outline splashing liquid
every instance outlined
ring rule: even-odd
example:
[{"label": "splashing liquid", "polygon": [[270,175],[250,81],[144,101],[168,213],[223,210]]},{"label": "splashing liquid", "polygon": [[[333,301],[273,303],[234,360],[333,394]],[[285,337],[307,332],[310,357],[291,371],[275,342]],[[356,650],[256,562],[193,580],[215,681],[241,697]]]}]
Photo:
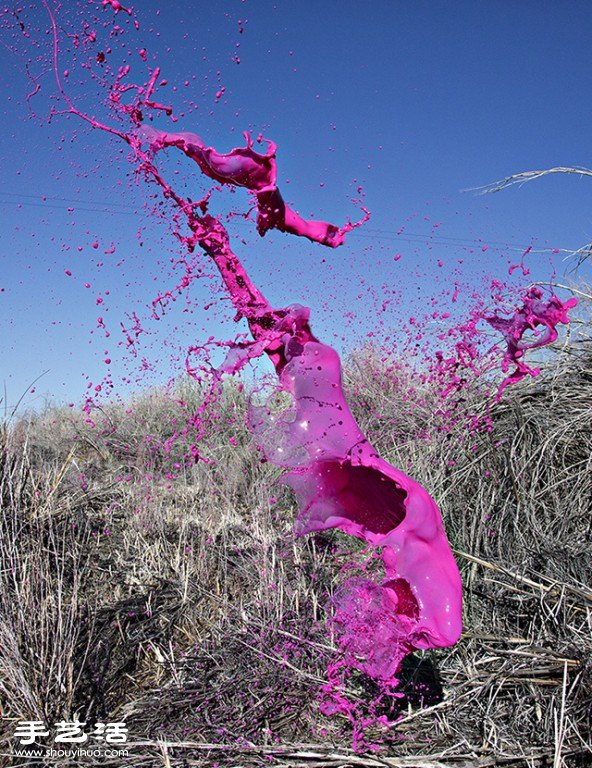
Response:
[{"label": "splashing liquid", "polygon": [[[283,481],[294,490],[299,510],[295,528],[297,535],[336,528],[365,542],[379,560],[384,574],[378,581],[364,574],[349,578],[340,585],[333,598],[333,625],[342,653],[342,665],[365,672],[386,687],[397,685],[396,675],[403,658],[414,649],[442,648],[455,644],[461,633],[461,582],[436,503],[419,484],[380,457],[354,419],[343,394],[339,354],[314,336],[309,323],[309,309],[295,304],[285,308],[273,308],[251,280],[230,246],[229,234],[220,220],[207,213],[209,196],[196,203],[182,196],[163,178],[154,161],[163,149],[178,149],[197,165],[202,174],[220,184],[244,188],[255,198],[259,235],[275,229],[333,248],[343,245],[348,232],[369,218],[367,210],[359,223],[341,226],[305,219],[286,205],[276,183],[276,146],[269,140],[266,154],[257,153],[247,133],[246,145],[223,154],[208,146],[196,134],[160,131],[145,125],[146,114],[172,116],[169,108],[153,100],[160,69],[154,68],[146,85],[124,84],[130,68],[121,68],[111,89],[109,103],[119,118],[126,115],[132,124],[129,131],[107,125],[77,109],[62,86],[58,65],[58,28],[49,5],[44,2],[52,23],[54,42],[54,72],[65,114],[76,115],[94,127],[120,138],[130,147],[141,172],[175,205],[176,236],[190,253],[200,247],[216,265],[238,316],[247,320],[253,341],[233,345],[217,374],[234,373],[255,357],[268,354],[278,375],[280,389],[289,396],[292,405],[279,415],[265,407],[252,409],[249,422],[269,460],[286,470]],[[117,13],[133,13],[115,0],[102,0]],[[182,220],[189,227],[189,234],[181,233]]]},{"label": "splashing liquid", "polygon": [[[379,456],[356,422],[344,397],[338,353],[315,337],[309,324],[310,310],[297,304],[281,309],[273,308],[252,281],[230,246],[229,234],[220,220],[208,213],[209,194],[197,203],[181,196],[165,179],[155,163],[159,151],[179,150],[208,178],[218,184],[244,188],[253,198],[257,212],[256,227],[261,236],[274,229],[332,248],[342,246],[349,232],[369,219],[366,209],[361,221],[340,226],[304,218],[285,203],[277,184],[276,145],[268,140],[266,153],[257,152],[248,133],[245,145],[222,154],[193,133],[158,130],[145,124],[147,119],[173,118],[171,107],[155,100],[161,71],[156,66],[142,86],[130,83],[130,65],[120,67],[110,88],[108,102],[118,121],[109,126],[77,108],[64,90],[58,65],[58,27],[49,3],[43,0],[53,31],[53,69],[63,109],[52,108],[52,114],[76,115],[87,123],[126,142],[146,179],[160,187],[164,197],[175,205],[175,234],[187,251],[203,250],[217,267],[239,319],[247,320],[253,341],[233,344],[215,377],[237,372],[250,360],[266,353],[276,369],[280,388],[291,404],[280,414],[268,406],[252,407],[248,421],[268,459],[285,470],[283,481],[293,489],[298,503],[297,535],[336,528],[366,543],[369,565],[340,583],[333,597],[333,628],[342,653],[340,660],[329,669],[325,712],[340,711],[352,716],[352,708],[339,694],[340,670],[355,668],[377,680],[386,691],[395,687],[402,658],[415,649],[443,648],[456,643],[461,633],[461,584],[458,569],[448,544],[438,506],[423,487]],[[539,289],[531,288],[522,306],[507,319],[498,314],[480,316],[504,337],[507,347],[502,364],[505,374],[514,365],[498,391],[536,372],[523,362],[524,352],[555,340],[557,323],[567,323],[567,311],[576,301],[561,302],[554,296],[545,303]],[[475,348],[471,341],[457,345],[458,359],[440,359],[440,366],[454,373],[453,389],[463,385],[457,369],[474,368]],[[121,19],[135,15],[117,0],[100,0],[102,9]],[[529,342],[524,338],[527,331],[536,332],[540,325],[545,333]],[[101,50],[90,58],[102,66],[106,55]],[[186,287],[195,276],[189,264],[184,280]],[[97,36],[84,37],[90,53]],[[130,121],[130,130],[120,129],[122,117]],[[148,62],[147,50],[142,48],[138,59]],[[377,561],[382,575],[370,576],[376,569]],[[475,331],[476,317],[466,327]],[[194,445],[193,455],[199,459],[199,446]]]},{"label": "splashing liquid", "polygon": [[[402,659],[414,649],[444,648],[457,642],[461,629],[461,586],[459,572],[446,538],[437,504],[419,484],[380,458],[357,424],[347,404],[342,387],[339,354],[314,336],[309,324],[309,308],[296,305],[280,310],[272,308],[250,281],[244,269],[229,246],[227,231],[217,219],[190,214],[189,223],[199,242],[217,264],[236,309],[247,319],[255,342],[247,349],[232,350],[221,370],[234,373],[248,359],[266,352],[275,366],[281,390],[291,396],[292,406],[279,417],[264,407],[252,409],[250,424],[270,461],[289,470],[282,480],[294,490],[300,509],[294,530],[300,535],[336,527],[380,550],[385,577],[381,584],[357,576],[342,584],[334,597],[334,625],[348,663],[387,684],[393,684]],[[267,155],[256,154],[248,137],[246,146],[222,155],[207,147],[194,134],[170,134],[142,127],[138,135],[149,140],[151,154],[165,147],[175,146],[196,162],[204,174],[220,182],[245,187],[257,196],[260,234],[274,227],[336,248],[353,225],[340,228],[324,222],[306,222],[283,205],[276,186],[275,147],[271,142]],[[261,189],[278,201],[270,209],[267,197],[261,204]]]},{"label": "splashing liquid", "polygon": [[221,154],[211,147],[206,147],[198,135],[191,133],[169,133],[156,130],[149,126],[142,126],[138,134],[148,140],[151,154],[168,147],[177,147],[196,163],[204,175],[223,184],[244,187],[254,194],[258,210],[257,229],[262,237],[270,228],[304,237],[312,241],[335,248],[345,243],[345,234],[369,220],[369,214],[366,210],[364,218],[355,224],[349,223],[339,228],[326,222],[306,220],[286,205],[276,184],[276,144],[267,140],[268,150],[264,156],[253,150],[253,143],[249,134],[245,133],[246,144],[245,148],[236,148],[227,154]]},{"label": "splashing liquid", "polygon": [[[557,324],[569,324],[568,311],[579,303],[574,296],[563,303],[554,293],[547,302],[543,300],[544,294],[537,286],[531,286],[524,295],[522,305],[508,318],[504,318],[497,314],[483,316],[490,326],[502,334],[507,346],[502,359],[502,372],[507,373],[511,365],[515,366],[514,370],[504,378],[498,390],[497,399],[506,387],[520,381],[529,375],[536,376],[540,373],[540,369],[529,366],[522,360],[526,351],[549,345],[558,338]],[[529,341],[523,337],[530,330],[539,336]],[[542,333],[538,330],[539,326],[544,329]]]},{"label": "splashing liquid", "polygon": [[[494,279],[490,286],[493,298],[501,308],[493,310],[486,308],[482,299],[478,297],[477,305],[471,310],[469,320],[459,324],[450,332],[457,337],[452,355],[447,356],[438,350],[431,368],[432,375],[441,387],[440,394],[444,400],[452,393],[460,393],[471,386],[474,380],[499,367],[500,349],[501,344],[501,369],[505,376],[498,387],[492,402],[499,402],[506,388],[519,382],[528,376],[537,377],[542,369],[527,364],[524,359],[527,352],[550,345],[558,338],[557,325],[570,323],[568,312],[579,303],[576,297],[571,297],[564,302],[551,290],[546,301],[544,291],[535,284],[517,292],[514,306],[510,309],[506,308],[508,286]],[[490,338],[481,326],[485,323],[498,332],[504,340],[491,346]]]}]

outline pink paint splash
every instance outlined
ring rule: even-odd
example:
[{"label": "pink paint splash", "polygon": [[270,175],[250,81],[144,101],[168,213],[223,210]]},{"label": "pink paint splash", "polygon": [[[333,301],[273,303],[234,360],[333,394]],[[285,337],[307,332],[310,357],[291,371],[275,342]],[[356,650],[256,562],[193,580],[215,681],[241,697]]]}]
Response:
[{"label": "pink paint splash", "polygon": [[[347,579],[337,589],[333,599],[333,623],[342,655],[341,665],[363,671],[388,688],[397,685],[396,675],[404,657],[415,649],[443,648],[458,642],[461,630],[461,582],[436,503],[419,484],[381,458],[358,426],[343,395],[340,360],[335,350],[316,339],[309,325],[309,309],[296,304],[282,309],[273,308],[253,283],[230,246],[229,234],[219,219],[207,214],[209,195],[196,203],[178,194],[157,169],[154,158],[162,150],[175,147],[196,163],[203,175],[217,183],[245,188],[256,199],[258,232],[262,235],[274,228],[334,248],[344,244],[346,234],[369,218],[367,210],[362,221],[341,226],[305,219],[286,205],[276,183],[276,145],[269,141],[266,154],[256,152],[247,133],[246,145],[221,154],[193,134],[161,131],[145,126],[146,113],[171,116],[171,111],[153,100],[160,69],[153,70],[146,86],[125,84],[130,67],[121,68],[111,89],[109,103],[118,116],[127,116],[132,124],[129,132],[103,123],[75,108],[62,86],[58,64],[58,27],[46,2],[54,37],[54,70],[59,92],[66,106],[62,113],[78,116],[92,126],[122,139],[130,148],[142,174],[175,206],[175,235],[191,254],[197,247],[206,253],[217,267],[239,319],[246,318],[253,340],[232,344],[224,364],[213,373],[216,386],[224,373],[235,373],[255,357],[267,354],[279,375],[279,388],[291,398],[292,407],[278,416],[265,408],[252,410],[250,422],[269,460],[288,470],[283,481],[293,489],[300,507],[295,527],[297,535],[336,528],[365,542],[379,560],[383,572],[378,582],[364,575]],[[128,10],[111,0],[102,0],[117,10]],[[193,419],[196,426],[209,398]],[[198,444],[194,449],[195,460],[200,459]],[[182,220],[190,233],[181,232]],[[188,267],[187,286],[192,278]],[[336,694],[333,705],[340,707]]]},{"label": "pink paint splash", "polygon": [[[293,405],[283,420],[258,410],[251,418],[251,428],[260,438],[269,460],[290,470],[283,480],[294,489],[300,510],[295,529],[299,535],[336,527],[380,549],[385,574],[381,584],[360,578],[342,584],[334,599],[336,635],[349,664],[392,686],[402,660],[411,650],[448,647],[458,641],[461,630],[461,584],[458,569],[447,541],[438,507],[426,491],[417,483],[379,457],[358,426],[346,402],[341,383],[341,366],[337,352],[314,337],[309,324],[309,309],[296,305],[280,310],[272,308],[252,283],[230,246],[227,231],[217,218],[196,213],[194,205],[178,197],[145,155],[144,168],[183,209],[193,234],[184,241],[191,248],[198,244],[215,261],[239,316],[247,318],[254,342],[232,349],[220,371],[234,373],[249,360],[266,352],[278,372],[280,389],[292,396]],[[260,193],[260,189],[275,191],[275,147],[266,155],[256,154],[247,138],[247,146],[223,155],[205,147],[193,134],[171,135],[149,129],[151,152],[166,146],[178,146],[212,179]],[[334,247],[340,244],[351,225],[341,229],[323,222],[308,222],[292,215],[288,227],[284,213],[281,218],[266,219],[266,228],[274,227]]]},{"label": "pink paint splash", "polygon": [[[536,286],[531,286],[524,295],[522,306],[516,309],[510,318],[504,318],[496,313],[484,317],[491,327],[500,332],[503,336],[507,347],[502,360],[502,372],[507,373],[511,365],[515,366],[514,370],[504,378],[498,389],[498,400],[506,387],[520,381],[529,375],[536,376],[540,373],[540,369],[528,366],[523,359],[525,352],[545,346],[554,342],[558,338],[557,324],[569,324],[568,311],[579,303],[575,296],[563,302],[553,293],[547,302],[543,300],[544,292]],[[532,340],[527,340],[523,337],[529,331],[533,331],[537,337]],[[540,327],[545,330],[536,330]]]},{"label": "pink paint splash", "polygon": [[[357,223],[348,222],[342,228],[323,221],[306,220],[286,205],[276,184],[276,143],[265,139],[268,146],[267,153],[263,155],[253,150],[253,143],[249,133],[245,132],[246,147],[233,149],[230,153],[221,154],[211,147],[207,147],[198,135],[191,133],[169,133],[156,130],[149,126],[141,126],[139,136],[148,140],[151,155],[165,148],[176,147],[197,164],[204,175],[223,184],[244,187],[254,195],[258,211],[257,218],[257,230],[262,237],[270,228],[307,238],[312,241],[334,248],[343,244],[347,233],[360,226],[369,219],[369,213],[364,209],[364,217]],[[260,136],[259,143],[264,140]]]},{"label": "pink paint splash", "polygon": [[110,6],[114,10],[116,14],[120,12],[124,12],[128,14],[128,15],[132,15],[133,11],[132,9],[123,6],[119,0],[102,0],[103,7]]},{"label": "pink paint splash", "polygon": [[298,535],[336,527],[380,550],[385,576],[380,584],[358,576],[343,583],[334,596],[335,624],[338,638],[349,664],[392,686],[403,658],[414,649],[443,648],[457,643],[461,629],[461,582],[436,503],[420,485],[379,457],[360,429],[350,411],[342,389],[340,359],[335,351],[312,337],[308,323],[309,309],[295,306],[275,325],[274,332],[280,334],[284,364],[277,366],[281,389],[292,396],[293,405],[280,417],[261,407],[251,416],[251,428],[259,436],[270,461],[290,470],[283,480],[295,491],[300,511],[295,528]]},{"label": "pink paint splash", "polygon": [[454,339],[453,350],[447,354],[437,350],[431,363],[429,376],[439,384],[441,397],[445,399],[452,396],[462,403],[464,390],[471,389],[475,380],[500,367],[500,342],[491,343],[491,334],[486,332],[484,322],[502,336],[501,369],[505,375],[493,397],[493,402],[499,402],[506,388],[518,383],[528,376],[535,377],[541,373],[540,368],[529,366],[524,358],[528,352],[552,344],[558,337],[557,325],[570,323],[568,312],[579,303],[574,296],[564,302],[549,289],[545,299],[545,292],[535,284],[519,291],[514,308],[508,309],[507,293],[511,290],[509,286],[494,279],[490,285],[493,301],[500,307],[494,310],[486,307],[482,298],[474,293],[476,304],[470,311],[468,320],[455,326],[439,336],[442,340]]}]

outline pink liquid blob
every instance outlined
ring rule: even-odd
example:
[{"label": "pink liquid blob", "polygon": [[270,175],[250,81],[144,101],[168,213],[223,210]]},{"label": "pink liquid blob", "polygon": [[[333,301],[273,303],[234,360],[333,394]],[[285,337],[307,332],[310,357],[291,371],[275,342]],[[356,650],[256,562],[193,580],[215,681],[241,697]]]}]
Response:
[{"label": "pink liquid blob", "polygon": [[282,346],[273,345],[281,389],[292,396],[292,406],[278,416],[263,406],[252,411],[250,427],[260,439],[268,460],[289,470],[283,479],[295,492],[299,509],[295,530],[300,535],[337,527],[380,551],[385,576],[380,583],[357,576],[342,583],[334,596],[336,634],[350,664],[384,682],[393,683],[402,659],[414,649],[443,648],[457,643],[461,630],[461,583],[458,569],[447,540],[438,506],[419,484],[381,458],[359,428],[347,404],[342,388],[340,360],[335,350],[315,339],[308,324],[309,309],[295,305],[274,325],[273,334],[278,334]]},{"label": "pink liquid blob", "polygon": [[191,133],[168,133],[143,125],[138,132],[139,136],[147,141],[152,155],[168,147],[175,147],[179,149],[197,164],[204,175],[223,184],[244,187],[255,196],[258,211],[257,220],[257,230],[261,236],[271,229],[294,234],[334,248],[344,243],[346,234],[369,219],[368,211],[360,222],[339,227],[326,222],[306,220],[286,205],[276,184],[276,145],[271,141],[267,141],[268,149],[264,155],[253,150],[253,143],[249,134],[245,132],[246,147],[236,148],[226,154],[219,153],[211,147],[207,147],[198,135]]}]

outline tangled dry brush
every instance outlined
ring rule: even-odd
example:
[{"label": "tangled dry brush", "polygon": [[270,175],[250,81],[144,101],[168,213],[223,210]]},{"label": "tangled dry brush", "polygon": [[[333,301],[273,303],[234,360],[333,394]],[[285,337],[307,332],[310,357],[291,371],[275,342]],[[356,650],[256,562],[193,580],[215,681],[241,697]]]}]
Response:
[{"label": "tangled dry brush", "polygon": [[[418,479],[440,503],[465,584],[465,631],[459,644],[450,650],[411,656],[402,673],[402,697],[382,700],[378,711],[373,681],[351,675],[346,693],[361,715],[384,715],[397,725],[389,728],[370,718],[364,741],[381,749],[352,750],[352,724],[341,716],[325,717],[317,709],[328,663],[336,652],[325,622],[328,596],[339,582],[342,564],[358,556],[356,541],[334,532],[293,540],[294,501],[277,483],[278,471],[263,461],[244,425],[248,397],[229,383],[211,420],[205,453],[213,462],[181,467],[182,440],[167,455],[164,444],[200,398],[188,384],[174,397],[155,392],[93,414],[95,429],[70,411],[55,408],[6,423],[0,433],[0,651],[1,763],[27,766],[11,752],[18,720],[126,721],[129,731],[127,766],[393,766],[590,765],[592,678],[591,510],[592,506],[592,348],[575,333],[546,359],[544,375],[523,385],[491,411],[493,429],[468,435],[465,426],[443,430],[428,390],[412,398],[404,375],[387,377],[370,349],[353,356],[347,367],[348,390],[358,419],[386,458]],[[476,388],[471,409],[486,409]],[[120,757],[100,765],[122,765]]]}]

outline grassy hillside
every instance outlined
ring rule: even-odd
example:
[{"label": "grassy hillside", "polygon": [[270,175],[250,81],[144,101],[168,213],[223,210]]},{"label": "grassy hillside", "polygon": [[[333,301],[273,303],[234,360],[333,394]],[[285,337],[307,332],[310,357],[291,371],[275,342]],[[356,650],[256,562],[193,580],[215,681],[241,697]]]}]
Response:
[{"label": "grassy hillside", "polygon": [[[130,733],[125,766],[285,766],[586,765],[590,757],[592,681],[592,536],[592,350],[588,342],[564,342],[546,362],[544,375],[513,389],[508,399],[491,409],[492,430],[469,433],[464,422],[443,426],[435,394],[426,385],[416,390],[409,373],[387,374],[369,349],[352,357],[346,369],[347,389],[357,417],[384,456],[422,483],[439,502],[465,584],[465,631],[456,648],[411,656],[402,672],[402,697],[376,703],[377,687],[361,675],[352,675],[347,693],[361,717],[383,715],[399,721],[395,729],[373,724],[364,731],[367,744],[381,744],[384,751],[353,754],[351,722],[319,714],[318,703],[328,664],[336,652],[325,621],[328,597],[341,578],[342,565],[360,556],[358,543],[336,531],[293,539],[294,500],[277,482],[280,470],[263,461],[244,425],[249,397],[229,382],[210,422],[202,453],[212,461],[182,467],[183,438],[166,451],[166,440],[184,427],[200,396],[188,383],[173,397],[155,391],[141,395],[134,402],[93,413],[94,427],[68,409],[50,408],[42,414],[14,418],[0,430],[0,692],[2,753],[9,752],[16,721],[34,720],[126,721]],[[484,397],[476,385],[462,408],[485,414]]]}]

